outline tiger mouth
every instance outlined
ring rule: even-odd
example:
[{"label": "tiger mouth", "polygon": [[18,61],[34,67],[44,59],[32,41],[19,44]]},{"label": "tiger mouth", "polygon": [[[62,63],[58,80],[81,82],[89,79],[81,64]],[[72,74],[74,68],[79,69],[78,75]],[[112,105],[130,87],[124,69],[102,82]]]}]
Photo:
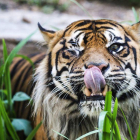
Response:
[{"label": "tiger mouth", "polygon": [[80,97],[80,102],[89,101],[96,101],[105,100],[105,97],[107,92],[109,88],[107,85],[102,89],[101,88],[101,92],[99,93],[92,93],[92,90],[91,90],[86,87],[83,87],[85,88],[81,91],[83,92],[81,98]]}]

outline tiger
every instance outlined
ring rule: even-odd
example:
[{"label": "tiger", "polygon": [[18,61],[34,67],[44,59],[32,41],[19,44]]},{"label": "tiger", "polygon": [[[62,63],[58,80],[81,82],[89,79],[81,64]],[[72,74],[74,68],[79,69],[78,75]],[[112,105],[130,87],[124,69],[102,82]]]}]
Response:
[{"label": "tiger", "polygon": [[[35,139],[56,140],[62,140],[66,139],[58,134],[59,132],[71,140],[73,140],[85,134],[98,128],[98,120],[100,112],[104,110],[105,102],[106,92],[110,90],[112,91],[112,111],[113,109],[115,100],[117,97],[119,107],[116,119],[120,130],[122,140],[126,139],[130,140],[129,131],[121,110],[124,112],[134,138],[137,136],[140,118],[139,110],[140,88],[140,61],[139,57],[140,53],[140,22],[130,25],[121,24],[113,20],[102,19],[98,20],[80,20],[72,23],[62,30],[56,31],[49,30],[44,28],[38,22],[38,26],[43,37],[47,45],[46,52],[47,52],[41,59],[36,69],[32,90],[33,110],[34,124],[35,126],[42,121],[43,125],[39,129],[36,134]],[[98,134],[94,134],[86,137],[85,140],[98,140]],[[28,76],[28,68],[26,73]]]}]

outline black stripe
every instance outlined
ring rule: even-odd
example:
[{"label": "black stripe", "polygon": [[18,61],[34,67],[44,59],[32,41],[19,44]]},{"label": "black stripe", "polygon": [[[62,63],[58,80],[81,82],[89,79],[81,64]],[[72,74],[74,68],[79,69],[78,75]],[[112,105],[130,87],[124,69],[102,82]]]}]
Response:
[{"label": "black stripe", "polygon": [[[124,63],[123,60],[121,60],[118,56],[117,59],[125,65],[125,61]],[[122,68],[121,64],[120,65]]]},{"label": "black stripe", "polygon": [[80,35],[84,33],[85,32],[80,32],[75,38],[77,39]]},{"label": "black stripe", "polygon": [[104,34],[100,34],[104,37],[99,37],[106,43],[107,42],[106,38]]},{"label": "black stripe", "polygon": [[[24,85],[24,83],[26,81],[26,79],[28,76],[32,76],[32,75],[29,75],[30,71],[32,71],[33,72],[34,70],[32,69],[34,67],[30,66],[26,72],[26,74],[24,75],[24,78],[22,82],[20,89],[22,88],[22,86]],[[34,65],[38,64],[40,61],[42,61],[42,59],[45,58],[43,57],[42,59],[40,59],[34,62]],[[30,82],[32,82],[31,80]],[[32,79],[31,79],[32,80]]]},{"label": "black stripe", "polygon": [[137,68],[137,57],[136,50],[133,46],[132,49],[134,55],[135,67],[135,72]]},{"label": "black stripe", "polygon": [[109,75],[109,77],[121,77],[126,75],[123,74],[117,74],[113,75]]},{"label": "black stripe", "polygon": [[[119,102],[123,102],[129,99],[135,97],[133,96],[137,94],[132,93],[134,92],[130,90],[128,93],[123,93],[118,99]],[[131,93],[130,94],[130,92],[131,92]]]},{"label": "black stripe", "polygon": [[72,26],[68,26],[64,32],[63,37],[64,37],[66,33],[71,27]]},{"label": "black stripe", "polygon": [[[15,74],[17,70],[18,65],[23,61],[24,61],[23,64],[22,65],[26,62],[25,61],[26,60],[22,59],[18,61],[14,66],[10,73],[11,79],[12,80],[15,75]],[[19,70],[19,69],[18,68],[18,70]]]},{"label": "black stripe", "polygon": [[[65,52],[63,52],[62,55],[63,58],[68,59],[70,58],[68,54],[67,56]],[[70,53],[72,53],[71,51]],[[74,50],[73,49],[73,51],[74,51]]]},{"label": "black stripe", "polygon": [[132,69],[131,65],[132,64],[128,63],[125,68],[126,70],[127,68],[130,69],[133,74],[136,74],[136,71]]},{"label": "black stripe", "polygon": [[51,60],[51,55],[52,55],[50,51],[48,58],[48,73],[46,78],[52,77],[51,76],[52,69]]},{"label": "black stripe", "polygon": [[[66,93],[62,93],[60,96],[59,93],[55,93],[57,94],[55,95],[61,99],[66,100],[70,100],[76,103],[78,103],[78,100],[75,99],[68,94],[67,95],[66,97]],[[59,92],[61,92],[60,90]]]},{"label": "black stripe", "polygon": [[47,30],[41,26],[39,22],[38,21],[38,26],[40,30],[44,32],[55,33],[55,31],[49,30]]},{"label": "black stripe", "polygon": [[75,27],[81,27],[81,29],[83,25],[84,26],[90,23],[92,21],[90,20],[85,20],[81,22],[76,25]]},{"label": "black stripe", "polygon": [[74,79],[78,79],[79,81],[79,78],[84,78],[84,76],[82,75],[80,76],[73,76],[72,75],[71,80]]},{"label": "black stripe", "polygon": [[66,106],[65,105],[65,109],[67,109],[74,105],[75,103],[76,102],[72,102]]},{"label": "black stripe", "polygon": [[68,114],[71,115],[72,115],[80,111],[77,109],[74,110],[73,110]]},{"label": "black stripe", "polygon": [[113,26],[117,27],[117,25],[111,22],[106,22],[108,21],[104,22],[105,21],[101,22],[96,22],[96,26],[98,24],[102,25],[100,24],[109,24]]},{"label": "black stripe", "polygon": [[110,29],[115,30],[113,28],[104,26],[99,27],[101,28],[96,27],[97,30],[105,28],[103,29]]},{"label": "black stripe", "polygon": [[77,73],[75,74],[79,73],[83,73],[85,71],[72,71],[71,74],[75,73],[73,74]]}]

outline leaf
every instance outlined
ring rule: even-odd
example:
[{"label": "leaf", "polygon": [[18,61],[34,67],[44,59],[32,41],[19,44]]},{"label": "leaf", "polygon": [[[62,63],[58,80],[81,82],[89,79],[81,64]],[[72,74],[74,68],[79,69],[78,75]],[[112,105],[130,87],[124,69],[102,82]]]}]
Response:
[{"label": "leaf", "polygon": [[80,140],[90,135],[101,132],[101,130],[95,130],[93,131],[92,131],[83,135],[76,139],[76,140]]},{"label": "leaf", "polygon": [[[99,132],[99,140],[105,140],[109,139],[109,137],[108,133],[111,133],[110,132],[110,123],[105,127],[106,123],[105,124],[106,118],[110,119],[111,122],[112,116],[112,114],[111,113],[107,111],[104,111],[100,113],[99,117],[98,126],[99,130],[102,130],[100,134]],[[107,133],[105,133],[106,131]],[[108,121],[109,123],[109,120]],[[108,131],[109,129],[109,132]]]},{"label": "leaf", "polygon": [[2,102],[0,98],[0,112],[2,116],[7,129],[12,138],[12,139],[17,140],[19,140],[19,138],[15,130],[12,125],[8,116],[6,112]]},{"label": "leaf", "polygon": [[26,93],[22,92],[18,92],[14,95],[12,100],[15,101],[23,101],[30,100],[30,95],[29,97]]},{"label": "leaf", "polygon": [[54,132],[68,140],[69,140],[67,137],[58,132],[54,130],[53,129]]},{"label": "leaf", "polygon": [[23,119],[13,119],[12,124],[16,131],[20,131],[23,130],[25,135],[28,136],[32,130],[31,122],[27,120]]},{"label": "leaf", "polygon": [[42,120],[32,131],[28,136],[26,139],[27,140],[32,140],[38,130],[42,124]]},{"label": "leaf", "polygon": [[[9,100],[3,100],[3,103],[6,110],[8,110],[8,104],[9,106],[8,101]],[[12,100],[12,104],[13,106],[13,102]]]}]

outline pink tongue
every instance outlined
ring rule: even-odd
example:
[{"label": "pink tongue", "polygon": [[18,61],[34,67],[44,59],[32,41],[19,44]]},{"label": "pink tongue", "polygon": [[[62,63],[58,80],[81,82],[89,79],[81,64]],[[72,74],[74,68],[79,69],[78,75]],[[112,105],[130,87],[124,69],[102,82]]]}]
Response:
[{"label": "pink tongue", "polygon": [[84,80],[85,84],[87,88],[92,90],[92,93],[101,93],[101,89],[104,88],[106,83],[104,78],[102,74],[100,69],[98,67],[94,66],[90,68],[85,71]]}]

